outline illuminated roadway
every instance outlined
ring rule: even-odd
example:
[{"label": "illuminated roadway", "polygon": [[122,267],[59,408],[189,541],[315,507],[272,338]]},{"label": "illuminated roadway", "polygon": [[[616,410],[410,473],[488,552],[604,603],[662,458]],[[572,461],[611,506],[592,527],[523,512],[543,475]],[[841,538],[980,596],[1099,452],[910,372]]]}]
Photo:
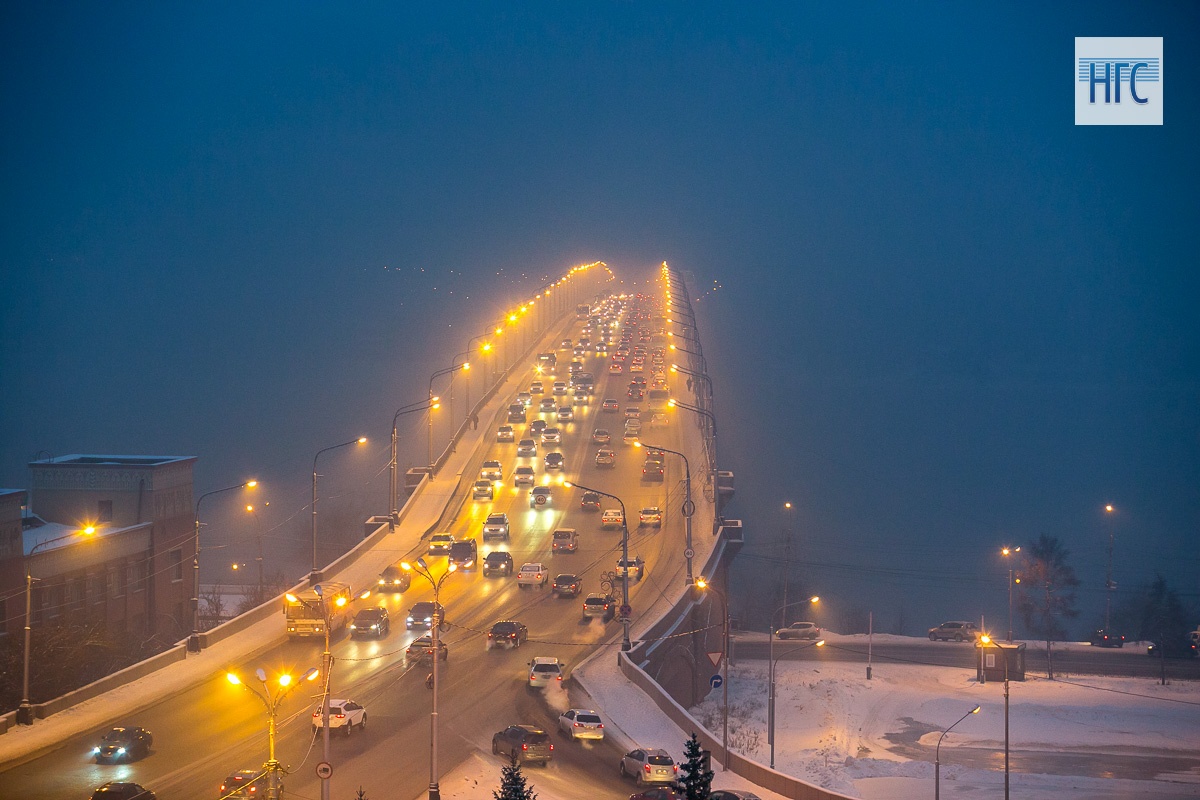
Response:
[{"label": "illuminated roadway", "polygon": [[[495,548],[511,551],[516,567],[529,560],[547,563],[550,574],[575,573],[584,579],[580,597],[560,600],[547,588],[521,590],[513,577],[483,577],[480,570],[451,574],[441,590],[447,612],[449,657],[440,673],[440,773],[444,776],[475,751],[495,761],[497,786],[502,762],[489,751],[492,734],[515,722],[539,724],[552,733],[555,749],[551,766],[525,770],[532,783],[552,795],[623,799],[635,790],[616,773],[621,752],[614,743],[574,743],[557,733],[557,714],[568,706],[564,696],[527,690],[527,662],[534,656],[557,656],[569,670],[603,643],[615,659],[620,640],[619,622],[581,621],[582,598],[599,589],[600,573],[613,569],[620,550],[620,530],[600,530],[600,512],[579,509],[581,491],[555,485],[550,510],[530,510],[527,489],[513,490],[511,476],[517,464],[533,464],[541,483],[544,453],[559,450],[567,459],[563,477],[619,495],[629,512],[630,553],[646,559],[646,577],[629,585],[635,612],[684,580],[683,464],[669,456],[663,483],[641,481],[644,451],[621,442],[629,374],[609,375],[608,359],[588,354],[584,368],[596,376],[596,390],[587,406],[576,406],[576,421],[556,425],[564,432],[562,445],[539,445],[537,459],[516,459],[516,443],[495,443],[495,422],[480,420],[492,444],[480,461],[493,458],[504,464],[504,485],[493,502],[463,501],[445,530],[480,541],[480,556]],[[261,704],[244,690],[216,677],[128,719],[112,721],[149,728],[155,737],[153,754],[130,765],[95,765],[87,755],[95,737],[83,736],[0,776],[5,797],[81,798],[106,780],[133,780],[155,790],[160,798],[217,798],[220,781],[235,770],[259,767],[266,759],[267,725]],[[334,797],[351,797],[361,785],[369,797],[416,798],[428,787],[431,693],[424,685],[429,666],[407,665],[403,649],[424,630],[405,631],[404,618],[414,602],[433,598],[428,584],[416,575],[408,593],[375,595],[361,603],[388,607],[392,632],[382,640],[352,640],[343,632],[334,641],[333,697],[353,699],[367,707],[367,730],[331,741]],[[321,785],[313,770],[321,759],[322,741],[310,733],[310,716],[317,700],[302,686],[281,707],[277,758],[293,772],[284,779],[287,796],[319,798]],[[321,642],[302,640],[271,647],[244,663],[229,665],[245,678],[259,668],[296,674],[320,664]],[[494,621],[513,618],[529,626],[530,640],[518,649],[485,651],[484,634]],[[653,428],[643,419],[643,438],[686,453],[679,426],[695,422],[677,410],[667,410],[669,425]],[[492,511],[507,511],[513,528],[509,544],[481,541],[482,520]],[[591,433],[598,426],[610,430],[618,460],[614,468],[596,468]],[[574,527],[580,534],[576,553],[551,554],[551,534],[555,527]],[[643,505],[657,505],[665,511],[662,529],[637,527],[637,514]],[[571,351],[558,349],[558,377],[565,380]],[[600,404],[605,397],[620,401],[620,413],[601,413]],[[480,464],[472,463],[462,477],[468,491]],[[445,559],[430,559],[436,575],[444,569]],[[528,421],[539,418],[536,394]],[[395,561],[423,554],[396,552]],[[548,398],[554,376],[543,376]],[[528,426],[514,425],[518,441]],[[653,379],[648,356],[644,376]],[[602,509],[618,507],[602,497]]]}]

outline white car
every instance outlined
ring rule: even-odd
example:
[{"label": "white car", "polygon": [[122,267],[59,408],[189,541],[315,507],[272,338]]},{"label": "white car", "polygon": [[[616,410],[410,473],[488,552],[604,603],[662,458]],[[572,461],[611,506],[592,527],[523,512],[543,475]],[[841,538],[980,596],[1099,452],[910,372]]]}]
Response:
[{"label": "white car", "polygon": [[518,466],[514,473],[514,484],[517,486],[525,485],[532,486],[535,484],[535,472],[533,466]]},{"label": "white car", "polygon": [[574,417],[574,412],[571,406],[561,406],[557,412],[557,420],[560,422],[564,422],[573,421]]},{"label": "white car", "polygon": [[621,528],[624,522],[624,516],[622,511],[618,509],[611,509],[603,511],[601,518],[601,527],[606,529],[609,528]]},{"label": "white car", "polygon": [[546,565],[538,562],[527,562],[521,566],[517,576],[517,583],[519,588],[524,588],[536,586],[540,588],[545,586],[548,580],[548,569]]},{"label": "white car", "polygon": [[488,515],[483,526],[482,535],[484,541],[495,538],[502,539],[508,541],[510,537],[510,525],[508,517],[506,513],[493,513]]},{"label": "white car", "polygon": [[542,432],[541,438],[543,444],[550,443],[561,443],[561,431],[556,427],[547,427]]},{"label": "white car", "polygon": [[534,440],[530,438],[520,439],[520,441],[517,446],[517,457],[536,457],[537,453],[537,446]]},{"label": "white car", "polygon": [[534,657],[530,663],[529,682],[529,688],[541,688],[554,685],[560,685],[563,679],[561,662],[555,657]]},{"label": "white car", "polygon": [[559,381],[555,381],[552,388],[552,393],[557,396],[567,395],[568,387],[566,381]]},{"label": "white car", "polygon": [[662,512],[660,508],[656,507],[647,507],[642,509],[639,514],[639,525],[646,526],[661,527],[662,521]]},{"label": "white car", "polygon": [[486,480],[497,481],[502,479],[502,466],[500,462],[496,460],[484,461],[481,468],[480,478]]},{"label": "white car", "polygon": [[665,750],[657,749],[637,749],[626,754],[622,759],[619,769],[621,776],[633,778],[638,785],[653,783],[665,784],[673,783],[678,777],[679,767]]},{"label": "white car", "polygon": [[500,426],[497,431],[497,442],[513,442],[515,439],[515,435],[514,430],[511,425],[504,424]]},{"label": "white car", "polygon": [[530,508],[539,509],[549,507],[552,501],[551,488],[548,486],[536,486],[529,492],[529,502]]},{"label": "white car", "polygon": [[[367,719],[367,714],[365,708],[352,700],[330,698],[329,703],[329,725],[331,733],[340,729],[348,736],[356,725],[360,731],[365,730]],[[314,733],[324,728],[323,708],[319,705],[312,715],[312,729]]]},{"label": "white car", "polygon": [[618,559],[615,573],[615,577],[623,577],[628,573],[629,578],[633,580],[640,580],[644,575],[644,560],[639,556],[635,556],[627,560],[623,559]]},{"label": "white car", "polygon": [[594,429],[592,436],[592,442],[598,444],[606,444],[611,442],[611,435],[609,431],[602,428]]},{"label": "white car", "polygon": [[561,731],[576,740],[583,739],[603,740],[605,735],[603,722],[596,711],[588,709],[570,709],[559,716],[559,726]]}]

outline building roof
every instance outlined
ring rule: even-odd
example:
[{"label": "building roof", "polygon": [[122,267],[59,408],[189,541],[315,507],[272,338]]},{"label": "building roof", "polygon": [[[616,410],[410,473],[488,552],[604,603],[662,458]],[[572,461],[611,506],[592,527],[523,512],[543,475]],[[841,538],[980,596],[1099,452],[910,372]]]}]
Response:
[{"label": "building roof", "polygon": [[37,527],[28,527],[22,530],[24,556],[28,557],[34,554],[35,548],[38,554],[101,538],[108,538],[136,528],[145,527],[148,523],[144,522],[125,527],[96,526],[94,534],[87,535],[77,526],[51,522],[47,522]]},{"label": "building roof", "polygon": [[109,466],[127,467],[138,466],[156,466],[195,460],[194,456],[102,455],[73,454],[51,458],[31,461],[29,466],[43,465]]}]

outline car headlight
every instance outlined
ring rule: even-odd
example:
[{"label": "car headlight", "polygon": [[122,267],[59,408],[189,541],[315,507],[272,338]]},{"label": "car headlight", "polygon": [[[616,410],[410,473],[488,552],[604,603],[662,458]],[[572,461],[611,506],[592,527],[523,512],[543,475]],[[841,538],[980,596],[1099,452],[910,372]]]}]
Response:
[{"label": "car headlight", "polygon": [[101,749],[98,745],[91,750],[92,754],[96,754],[100,753]]},{"label": "car headlight", "polygon": [[117,755],[121,755],[125,754],[127,748],[123,747],[119,747],[116,752],[117,752]]}]

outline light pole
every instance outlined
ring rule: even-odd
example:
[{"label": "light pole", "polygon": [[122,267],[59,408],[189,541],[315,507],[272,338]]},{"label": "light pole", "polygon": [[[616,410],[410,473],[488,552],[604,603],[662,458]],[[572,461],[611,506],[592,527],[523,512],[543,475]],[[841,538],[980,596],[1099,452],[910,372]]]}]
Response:
[{"label": "light pole", "polygon": [[245,510],[252,515],[255,521],[257,549],[257,557],[256,557],[258,577],[258,588],[256,598],[256,605],[261,605],[265,600],[264,554],[262,544],[262,526],[254,505],[248,504]]},{"label": "light pole", "polygon": [[[464,368],[464,364],[457,364],[450,367],[434,372],[429,379],[428,398],[429,407],[433,409],[435,400],[433,393],[433,384],[435,379],[441,376],[449,374]],[[431,413],[428,418],[428,463],[431,470],[430,476],[432,479],[432,470],[434,462],[433,455],[433,417]]]},{"label": "light pole", "polygon": [[22,700],[17,711],[16,722],[23,725],[33,725],[33,712],[30,700],[30,657],[31,637],[32,585],[33,581],[31,559],[38,549],[59,542],[75,538],[81,534],[88,536],[93,535],[96,530],[95,526],[89,525],[80,530],[68,535],[53,538],[33,545],[25,556],[26,577],[25,600],[24,648],[23,659],[23,681]]},{"label": "light pole", "polygon": [[706,384],[708,395],[711,399],[713,392],[711,379],[707,374],[686,369],[678,365],[673,363],[670,368],[671,371],[687,375],[692,378],[700,378],[704,380]]},{"label": "light pole", "polygon": [[[1012,643],[1014,638],[1013,629],[1013,599],[1014,571],[1010,563],[1008,570],[1008,606],[1009,620],[1007,638],[1008,643]],[[1020,546],[1013,547],[1006,546],[1001,549],[1001,555],[1007,559],[1013,556],[1022,550]]]},{"label": "light pole", "polygon": [[[770,748],[770,767],[774,769],[774,727],[775,689],[773,645],[776,638],[774,624],[775,617],[790,606],[807,604],[816,604],[820,599],[818,595],[790,603],[785,603],[773,612],[769,621],[769,686],[768,709],[768,737]],[[819,644],[823,647],[823,639]]]},{"label": "light pole", "polygon": [[438,755],[439,735],[438,712],[440,637],[440,627],[442,623],[440,596],[440,589],[446,578],[456,570],[457,565],[452,562],[448,564],[447,570],[438,579],[433,577],[424,558],[418,558],[415,564],[403,561],[400,566],[406,571],[412,571],[424,578],[433,587],[434,603],[431,624],[432,652],[432,707],[430,720],[431,738],[430,774],[428,800],[440,800],[440,792],[438,768]]},{"label": "light pole", "polygon": [[768,739],[770,747],[770,768],[774,770],[775,758],[775,712],[776,690],[776,670],[778,661],[790,654],[811,647],[821,647],[825,646],[825,640],[821,639],[804,644],[790,649],[781,654],[778,658],[769,658],[769,687],[768,710]]},{"label": "light pole", "polygon": [[692,518],[695,508],[691,495],[690,465],[686,456],[681,452],[664,447],[635,441],[635,447],[642,447],[650,449],[655,449],[678,456],[683,459],[685,466],[685,501],[681,510],[685,520],[685,548],[686,570],[686,582],[689,587],[694,584],[693,569],[693,561]]},{"label": "light pole", "polygon": [[695,580],[695,587],[703,592],[711,590],[720,597],[722,604],[722,656],[723,724],[722,747],[723,751],[722,764],[722,771],[726,771],[728,767],[729,756],[728,743],[728,690],[729,686],[728,671],[729,649],[729,624],[728,601],[726,595],[714,587],[704,578],[700,577]]},{"label": "light pole", "polygon": [[[1105,632],[1110,633],[1110,615],[1112,595],[1116,587],[1113,578],[1114,528],[1111,520],[1108,525],[1109,533],[1109,541],[1107,554],[1106,595]],[[1112,516],[1115,511],[1113,504],[1106,504],[1105,509],[1106,516]]]},{"label": "light pole", "polygon": [[408,414],[438,407],[439,397],[432,397],[427,399],[408,404],[402,407],[395,412],[391,429],[390,487],[390,517],[389,521],[391,530],[394,530],[397,523],[399,514],[398,505],[398,417]]},{"label": "light pole", "polygon": [[1004,763],[1005,769],[1004,796],[1005,800],[1009,799],[1009,756],[1010,752],[1009,741],[1009,681],[1008,658],[1007,652],[990,638],[987,634],[980,636],[980,643],[985,647],[989,645],[995,646],[999,651],[1004,663],[1004,736],[1005,740],[1004,749]]},{"label": "light pole", "polygon": [[[629,561],[627,516],[625,506],[622,500],[616,495],[577,483],[564,482],[564,486],[568,488],[575,487],[583,491],[589,491],[616,501],[620,505],[622,524],[622,562],[625,566],[622,577],[622,610],[630,608],[629,597]],[[630,626],[630,614],[621,614],[623,627],[622,651],[627,652],[631,651]]]},{"label": "light pole", "polygon": [[951,730],[968,717],[979,712],[982,706],[977,705],[965,714],[941,734],[935,749],[935,800],[940,800],[940,745],[945,737]]},{"label": "light pole", "polygon": [[718,511],[720,507],[720,494],[717,481],[717,425],[715,415],[704,409],[678,401],[672,398],[668,402],[668,406],[673,408],[677,407],[688,410],[706,417],[711,426],[712,451],[711,456],[711,479],[714,495],[717,499]]},{"label": "light pole", "polygon": [[312,566],[310,574],[310,581],[314,582],[320,579],[320,574],[318,570],[317,541],[317,523],[318,481],[317,462],[319,457],[322,453],[356,444],[364,444],[367,440],[365,436],[353,440],[319,450],[314,456],[312,474],[312,499],[311,524],[312,546]]},{"label": "light pole", "polygon": [[[243,683],[236,673],[230,672],[226,674],[227,681],[235,686],[239,685],[253,694],[265,705],[268,717],[268,727],[269,757],[264,767],[268,777],[268,785],[267,796],[268,800],[278,800],[280,796],[280,775],[282,767],[275,757],[276,720],[279,707],[286,696],[298,686],[300,682],[294,682],[290,674],[286,673],[280,675],[277,680],[280,690],[278,694],[272,696],[271,687],[264,670],[260,668],[256,670],[256,676],[263,685],[263,692],[246,683]],[[300,677],[300,681],[312,681],[319,675],[318,668],[311,668]]]},{"label": "light pole", "polygon": [[253,488],[257,486],[257,480],[250,480],[239,484],[208,492],[200,496],[196,501],[194,519],[194,551],[193,566],[192,631],[187,644],[187,652],[199,653],[201,649],[199,634],[199,589],[200,585],[199,570],[200,536],[200,505],[205,498],[213,495],[245,488]]}]

